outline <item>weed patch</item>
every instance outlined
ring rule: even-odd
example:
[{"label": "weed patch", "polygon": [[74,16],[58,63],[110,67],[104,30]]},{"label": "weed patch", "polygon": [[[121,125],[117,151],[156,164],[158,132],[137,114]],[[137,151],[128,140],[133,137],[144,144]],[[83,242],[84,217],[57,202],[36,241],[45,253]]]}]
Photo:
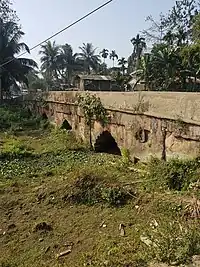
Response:
[{"label": "weed patch", "polygon": [[148,254],[152,256],[153,259],[159,262],[164,262],[164,263],[176,265],[188,263],[194,255],[198,255],[200,252],[200,234],[198,229],[198,225],[191,225],[190,227],[186,227],[182,225],[178,222],[159,223],[158,226],[148,231],[147,235],[149,242],[147,246]]},{"label": "weed patch", "polygon": [[22,142],[21,141],[14,138],[7,138],[9,139],[5,139],[4,144],[3,142],[2,150],[0,154],[0,158],[2,159],[11,158],[20,158],[27,157],[33,154],[30,148],[28,147]]},{"label": "weed patch", "polygon": [[110,205],[111,206],[118,206],[126,204],[127,201],[132,198],[135,197],[132,192],[129,191],[131,190],[126,189],[119,185],[112,184],[108,184],[105,179],[105,178],[97,176],[92,173],[83,173],[79,175],[77,179],[71,187],[70,192],[70,193],[65,196],[64,199],[70,201],[74,203],[92,205],[98,203],[106,203]]},{"label": "weed patch", "polygon": [[172,159],[166,162],[157,159],[153,159],[149,162],[148,167],[148,173],[149,171],[148,179],[152,182],[152,186],[157,187],[159,187],[165,189],[169,188],[171,190],[175,190],[179,191],[188,189],[191,183],[193,183],[197,181],[200,169],[200,162],[198,158],[194,160],[184,160]]},{"label": "weed patch", "polygon": [[33,129],[42,128],[44,129],[48,127],[48,121],[44,121],[41,117],[31,114],[29,110],[20,106],[14,106],[4,105],[0,107],[0,131],[8,131],[15,134],[15,133],[23,130],[32,128]]}]

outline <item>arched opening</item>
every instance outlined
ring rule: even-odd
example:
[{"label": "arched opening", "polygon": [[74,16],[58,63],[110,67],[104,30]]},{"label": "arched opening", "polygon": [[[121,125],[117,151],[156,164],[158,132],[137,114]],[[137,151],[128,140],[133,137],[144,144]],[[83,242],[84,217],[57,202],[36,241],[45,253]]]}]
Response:
[{"label": "arched opening", "polygon": [[45,114],[47,113],[43,113],[42,116],[42,120],[43,120],[47,121],[48,119],[47,115]]},{"label": "arched opening", "polygon": [[117,155],[121,155],[121,152],[115,140],[112,136],[110,132],[106,131],[104,131],[97,139],[95,144],[94,147],[96,152],[99,153],[105,153]]},{"label": "arched opening", "polygon": [[73,129],[72,128],[68,121],[66,120],[64,120],[62,124],[61,129],[64,129],[68,131]]},{"label": "arched opening", "polygon": [[141,143],[144,143],[148,142],[149,138],[150,131],[149,131],[145,129],[140,128],[137,132],[135,136],[136,140],[137,140]]}]

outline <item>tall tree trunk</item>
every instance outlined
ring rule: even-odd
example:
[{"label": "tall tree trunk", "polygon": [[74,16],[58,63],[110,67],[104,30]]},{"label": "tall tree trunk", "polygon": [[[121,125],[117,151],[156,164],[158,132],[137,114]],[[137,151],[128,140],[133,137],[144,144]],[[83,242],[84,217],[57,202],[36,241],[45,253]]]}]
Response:
[{"label": "tall tree trunk", "polygon": [[166,161],[167,158],[166,153],[166,143],[167,131],[165,127],[163,127],[162,132],[162,152],[161,159],[164,161]]},{"label": "tall tree trunk", "polygon": [[90,119],[89,126],[89,139],[90,145],[90,149],[93,150],[92,139],[92,122]]},{"label": "tall tree trunk", "polygon": [[113,60],[113,69],[114,67],[114,58]]}]

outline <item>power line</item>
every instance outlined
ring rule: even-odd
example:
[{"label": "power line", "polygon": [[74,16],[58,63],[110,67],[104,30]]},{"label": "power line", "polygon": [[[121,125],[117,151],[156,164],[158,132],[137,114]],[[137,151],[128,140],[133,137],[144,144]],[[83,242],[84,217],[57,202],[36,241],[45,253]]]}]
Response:
[{"label": "power line", "polygon": [[[91,15],[95,13],[109,4],[115,0],[110,0],[108,1],[95,9],[82,17],[74,22],[67,26],[61,30],[52,35],[43,41],[32,47],[30,50],[31,51],[42,45],[44,43],[48,41],[58,35],[75,25],[77,24]],[[1,65],[0,64],[0,68],[6,65],[14,60],[14,58],[6,62]],[[17,56],[17,58],[18,58],[26,54],[28,52],[26,51]]]}]

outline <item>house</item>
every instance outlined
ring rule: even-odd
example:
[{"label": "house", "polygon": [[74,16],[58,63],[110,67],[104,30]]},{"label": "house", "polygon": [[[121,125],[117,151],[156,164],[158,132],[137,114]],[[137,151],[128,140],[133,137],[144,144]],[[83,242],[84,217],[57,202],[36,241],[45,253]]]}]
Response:
[{"label": "house", "polygon": [[97,75],[77,75],[74,80],[74,84],[77,89],[83,91],[111,91],[114,80],[111,76]]},{"label": "house", "polygon": [[135,71],[130,74],[130,78],[128,82],[129,87],[131,91],[142,91],[147,90],[146,86],[145,85],[145,81],[141,79],[139,79],[138,75],[138,71]]},{"label": "house", "polygon": [[129,81],[128,82],[128,86],[129,84],[130,91],[144,91],[146,90],[145,86],[145,82],[141,80],[142,81],[137,81],[139,80],[135,77],[131,77]]}]

